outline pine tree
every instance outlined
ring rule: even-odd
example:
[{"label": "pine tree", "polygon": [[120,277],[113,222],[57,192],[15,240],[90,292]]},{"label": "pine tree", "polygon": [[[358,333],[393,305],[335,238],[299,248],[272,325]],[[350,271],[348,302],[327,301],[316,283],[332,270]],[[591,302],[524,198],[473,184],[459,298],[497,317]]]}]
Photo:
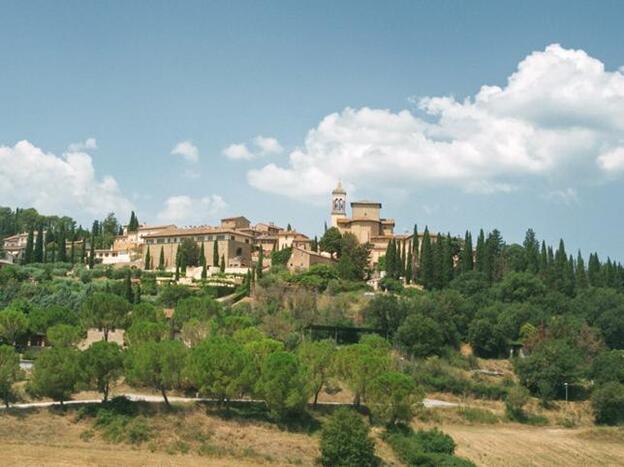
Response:
[{"label": "pine tree", "polygon": [[472,271],[474,267],[473,251],[472,242],[472,237],[470,232],[466,231],[464,240],[464,244],[462,249],[461,260],[461,272],[467,272]]},{"label": "pine tree", "polygon": [[165,269],[165,261],[164,248],[162,245],[161,247],[159,259],[159,269],[160,271],[164,271]]},{"label": "pine tree", "polygon": [[579,249],[577,256],[575,276],[576,274],[576,289],[584,289],[588,287],[588,281],[584,263],[580,250]]},{"label": "pine tree", "polygon": [[225,258],[223,254],[221,257],[220,270],[223,274],[225,271],[226,267]]},{"label": "pine tree", "polygon": [[423,236],[421,253],[420,270],[420,279],[423,285],[427,289],[432,289],[434,286],[434,253],[428,228],[426,225]]},{"label": "pine tree", "polygon": [[41,224],[38,229],[34,248],[33,259],[34,263],[43,263],[44,259],[44,238],[43,227]]},{"label": "pine tree", "polygon": [[33,259],[34,247],[34,230],[31,228],[28,233],[26,246],[24,252],[22,260],[23,264],[27,264],[32,263]]},{"label": "pine tree", "polygon": [[260,278],[262,277],[263,271],[264,254],[262,246],[261,246],[259,251],[258,258],[257,273],[257,277]]},{"label": "pine tree", "polygon": [[475,266],[477,271],[480,272],[485,273],[486,265],[486,256],[485,237],[483,229],[480,229],[479,235],[477,240],[476,251],[476,262]]},{"label": "pine tree", "polygon": [[144,265],[144,269],[147,270],[151,269],[150,263],[151,264],[150,250],[148,247],[147,250],[145,257]]},{"label": "pine tree", "polygon": [[213,266],[215,267],[219,267],[219,253],[218,242],[215,240],[213,244]]},{"label": "pine tree", "polygon": [[523,243],[526,259],[527,271],[534,274],[538,273],[540,269],[540,260],[539,243],[536,238],[535,232],[531,229],[528,229],[525,235],[525,239]]}]

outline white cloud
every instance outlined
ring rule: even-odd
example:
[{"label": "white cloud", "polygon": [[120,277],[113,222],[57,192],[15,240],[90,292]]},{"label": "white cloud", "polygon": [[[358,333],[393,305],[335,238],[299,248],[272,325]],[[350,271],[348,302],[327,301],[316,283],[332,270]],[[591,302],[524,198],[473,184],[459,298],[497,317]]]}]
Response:
[{"label": "white cloud", "polygon": [[183,195],[169,197],[165,202],[163,210],[159,212],[157,216],[159,221],[169,223],[173,223],[181,225],[201,225],[208,224],[212,221],[226,209],[227,205],[221,196],[215,194],[200,198],[193,198],[189,196]]},{"label": "white cloud", "polygon": [[91,157],[83,152],[71,151],[59,156],[46,152],[25,140],[17,143],[14,147],[0,146],[0,203],[4,205],[24,207],[34,207],[42,213],[67,215],[88,220],[114,211],[120,218],[125,218],[133,207],[129,200],[123,196],[115,179],[109,176],[97,179]]},{"label": "white cloud", "polygon": [[253,142],[259,150],[259,155],[268,155],[279,154],[283,152],[283,148],[277,139],[272,137],[266,137],[259,135],[254,138]]},{"label": "white cloud", "polygon": [[199,152],[197,147],[192,142],[188,141],[183,141],[176,144],[176,145],[171,152],[171,154],[183,157],[186,161],[194,163],[199,160]]},{"label": "white cloud", "polygon": [[616,174],[621,173],[624,169],[624,147],[617,147],[602,154],[598,157],[597,162],[601,169],[608,173]]},{"label": "white cloud", "polygon": [[250,150],[247,145],[243,143],[233,144],[230,145],[223,150],[223,154],[227,157],[234,160],[250,160],[265,156],[281,154],[284,149],[276,138],[272,137],[266,137],[259,135],[252,139],[252,142],[256,149],[255,151]]},{"label": "white cloud", "polygon": [[422,118],[407,110],[397,112],[372,108],[348,109],[325,116],[316,128],[309,130],[302,147],[290,153],[286,165],[270,163],[258,170],[250,170],[247,175],[248,182],[257,189],[302,199],[325,197],[339,178],[355,188],[391,186],[411,190],[430,185],[455,186],[467,192],[488,193],[520,189],[530,181],[537,182],[543,192],[560,190],[571,185],[604,180],[624,170],[624,74],[623,70],[605,71],[604,64],[581,50],[570,50],[554,44],[526,57],[503,86],[483,86],[475,96],[459,101],[452,97],[426,97],[419,100],[419,110],[427,116]]},{"label": "white cloud", "polygon": [[68,146],[68,152],[79,152],[89,150],[93,150],[97,149],[96,139],[92,137],[89,137],[84,142],[72,143]]},{"label": "white cloud", "polygon": [[227,157],[234,160],[250,160],[256,157],[247,147],[245,144],[231,144],[223,150],[223,154]]},{"label": "white cloud", "polygon": [[568,188],[560,190],[556,190],[549,192],[544,195],[544,198],[552,201],[558,203],[567,205],[578,204],[578,195],[576,190],[568,187]]}]

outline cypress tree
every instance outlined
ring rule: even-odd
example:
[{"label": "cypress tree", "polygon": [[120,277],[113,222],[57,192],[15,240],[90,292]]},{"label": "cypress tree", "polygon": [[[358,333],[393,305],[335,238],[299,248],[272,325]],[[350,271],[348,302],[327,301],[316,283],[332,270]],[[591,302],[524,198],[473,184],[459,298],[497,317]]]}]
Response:
[{"label": "cypress tree", "polygon": [[288,232],[292,231],[292,227],[290,223],[288,223],[287,226],[287,231],[290,231]]},{"label": "cypress tree", "polygon": [[75,243],[73,239],[72,239],[71,243],[70,256],[70,260],[71,264],[74,264],[75,262]]},{"label": "cypress tree", "polygon": [[476,270],[479,272],[485,273],[486,265],[486,254],[485,241],[485,237],[483,229],[480,229],[479,235],[477,240],[476,251]]},{"label": "cypress tree", "polygon": [[600,274],[600,270],[601,268],[597,253],[590,254],[588,264],[588,280],[590,285],[594,287],[598,287],[601,285]]},{"label": "cypress tree", "polygon": [[159,261],[159,269],[160,271],[164,271],[165,269],[165,263],[164,248],[165,247],[161,246]]},{"label": "cypress tree", "polygon": [[539,261],[539,270],[542,275],[545,275],[547,271],[548,265],[548,259],[547,248],[544,240],[541,244],[541,249]]},{"label": "cypress tree", "polygon": [[453,280],[454,272],[454,264],[452,248],[452,240],[449,232],[447,236],[443,243],[443,264],[442,273],[443,287],[445,287]]},{"label": "cypress tree", "polygon": [[145,256],[144,267],[145,270],[147,270],[151,269],[150,263],[151,265],[150,249],[148,248]]},{"label": "cypress tree", "polygon": [[95,262],[95,236],[93,233],[91,237],[90,247],[89,262],[88,260],[89,265],[89,269],[93,269]]},{"label": "cypress tree", "polygon": [[32,227],[28,233],[26,246],[22,260],[22,264],[28,264],[33,261],[34,245],[34,231]]},{"label": "cypress tree", "polygon": [[583,289],[588,287],[588,281],[584,263],[580,250],[579,249],[577,256],[575,276],[576,276],[576,289]]},{"label": "cypress tree", "polygon": [[385,261],[385,266],[386,276],[390,277],[394,276],[393,266],[394,262],[393,255],[394,252],[393,247],[393,240],[391,239],[388,243],[386,248]]},{"label": "cypress tree", "polygon": [[130,304],[134,302],[134,297],[132,287],[131,277],[131,273],[129,269],[126,274],[125,285],[125,290],[126,298]]},{"label": "cypress tree", "polygon": [[466,230],[464,241],[461,257],[461,272],[468,272],[473,270],[474,266],[472,241],[472,237],[470,232]]},{"label": "cypress tree", "polygon": [[413,278],[413,260],[412,251],[410,250],[407,255],[406,266],[405,277],[407,285],[408,284],[410,284]]},{"label": "cypress tree", "polygon": [[86,256],[86,237],[83,237],[82,239],[81,250],[81,257],[80,255],[81,261],[80,261],[83,265],[85,264]]},{"label": "cypress tree", "polygon": [[397,278],[402,277],[404,277],[405,273],[404,250],[404,243],[402,242],[397,242]]},{"label": "cypress tree", "polygon": [[419,258],[419,241],[417,225],[415,224],[413,229],[412,244],[412,253],[413,261],[418,264]]},{"label": "cypress tree", "polygon": [[205,253],[204,243],[202,241],[200,249],[199,264],[201,266],[204,268],[206,266],[206,262]]},{"label": "cypress tree", "polygon": [[564,281],[565,287],[564,289],[566,294],[572,298],[575,294],[575,286],[576,280],[574,266],[574,260],[571,254],[566,262],[564,274]]},{"label": "cypress tree", "polygon": [[258,256],[257,273],[257,278],[261,278],[263,273],[263,269],[264,255],[262,246],[261,245]]},{"label": "cypress tree", "polygon": [[202,279],[206,279],[207,277],[207,267],[204,260],[204,264],[202,266],[201,277]]},{"label": "cypress tree", "polygon": [[427,289],[432,289],[434,285],[434,258],[430,234],[426,225],[423,236],[420,265],[420,279],[423,285]]},{"label": "cypress tree", "polygon": [[140,283],[137,283],[136,290],[134,298],[136,304],[142,303],[141,302],[142,296],[141,298],[142,293]]},{"label": "cypress tree", "polygon": [[223,274],[224,273],[226,268],[225,259],[224,255],[221,256],[220,270]]},{"label": "cypress tree", "polygon": [[[130,232],[134,232],[138,231],[139,225],[138,219],[134,211],[131,212],[130,220],[127,227],[127,231]],[[122,232],[123,234],[123,229]]]},{"label": "cypress tree", "polygon": [[523,243],[525,251],[526,263],[527,267],[527,271],[537,275],[540,269],[540,260],[539,243],[536,238],[535,232],[529,228],[525,235],[525,239]]},{"label": "cypress tree", "polygon": [[58,242],[58,262],[67,262],[66,239],[66,232],[65,227],[62,223],[58,235],[57,244]]},{"label": "cypress tree", "polygon": [[213,244],[213,266],[218,267],[219,267],[219,253],[218,242],[215,240]]},{"label": "cypress tree", "polygon": [[434,260],[433,275],[434,278],[433,283],[433,287],[438,289],[442,288],[443,284],[443,265],[444,261],[443,257],[444,251],[443,244],[444,238],[442,234],[438,234],[435,243],[432,244],[432,248]]},{"label": "cypress tree", "polygon": [[43,244],[44,240],[43,229],[42,225],[40,225],[38,230],[34,248],[33,261],[37,263],[43,263],[44,259],[44,248]]}]

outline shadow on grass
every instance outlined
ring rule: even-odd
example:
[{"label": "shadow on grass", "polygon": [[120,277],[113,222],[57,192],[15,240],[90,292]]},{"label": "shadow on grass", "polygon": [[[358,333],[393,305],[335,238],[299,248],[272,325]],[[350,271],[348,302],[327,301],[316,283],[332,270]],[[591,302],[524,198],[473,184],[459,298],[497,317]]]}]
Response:
[{"label": "shadow on grass", "polygon": [[211,415],[217,416],[225,420],[252,422],[261,422],[275,425],[285,431],[311,434],[317,431],[321,428],[321,422],[308,411],[284,418],[277,418],[271,415],[266,405],[262,402],[248,401],[250,402],[231,402],[229,408],[227,409],[215,402],[208,402],[204,401],[197,404],[205,407],[206,411]]}]

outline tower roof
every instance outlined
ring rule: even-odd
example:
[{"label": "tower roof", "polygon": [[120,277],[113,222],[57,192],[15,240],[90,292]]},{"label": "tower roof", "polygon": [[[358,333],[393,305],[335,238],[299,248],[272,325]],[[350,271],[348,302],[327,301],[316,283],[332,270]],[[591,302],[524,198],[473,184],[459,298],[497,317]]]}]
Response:
[{"label": "tower roof", "polygon": [[346,192],[342,186],[340,179],[335,189],[332,192],[332,194],[346,194]]}]

